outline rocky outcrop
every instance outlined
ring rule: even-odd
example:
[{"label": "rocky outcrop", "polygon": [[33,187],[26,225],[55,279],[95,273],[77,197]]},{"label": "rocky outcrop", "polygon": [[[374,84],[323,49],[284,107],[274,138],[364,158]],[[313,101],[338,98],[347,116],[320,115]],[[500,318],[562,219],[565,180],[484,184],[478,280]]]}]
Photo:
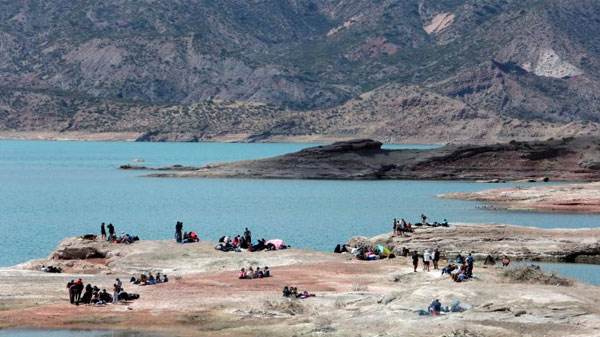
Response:
[{"label": "rocky outcrop", "polygon": [[108,253],[110,250],[110,243],[98,239],[90,240],[79,238],[70,238],[63,240],[54,252],[48,258],[52,260],[70,260],[101,259],[106,258]]},{"label": "rocky outcrop", "polygon": [[474,200],[493,203],[485,208],[492,209],[521,210],[550,211],[576,213],[600,213],[600,183],[596,182],[584,184],[574,184],[551,186],[534,186],[493,189],[476,192],[465,193],[461,192],[441,195],[438,197],[454,199]]},{"label": "rocky outcrop", "polygon": [[385,234],[371,238],[360,237],[352,238],[347,242],[349,246],[373,245],[380,244],[394,250],[396,255],[400,255],[403,249],[417,250],[421,255],[425,249],[439,249],[442,256],[448,259],[454,259],[458,252],[464,256],[473,251],[473,256],[480,261],[484,261],[489,254],[497,260],[507,256],[514,260],[519,260],[547,262],[576,262],[600,264],[600,229],[546,229],[498,224],[482,224],[452,223],[450,227],[417,227],[414,232],[404,236],[394,236],[390,234]]},{"label": "rocky outcrop", "polygon": [[[522,278],[505,276],[507,269],[475,263],[474,279],[459,284],[435,270],[414,272],[409,258],[400,257],[374,261],[351,260],[351,255],[293,249],[273,251],[226,253],[214,249],[214,243],[179,244],[170,241],[141,241],[131,245],[111,245],[111,254],[123,253],[114,257],[105,272],[92,275],[89,270],[71,269],[62,274],[51,274],[19,268],[0,268],[0,328],[83,329],[109,330],[126,335],[138,329],[149,334],[232,337],[241,335],[275,337],[312,336],[342,337],[355,336],[388,336],[401,334],[414,337],[451,336],[505,337],[518,335],[555,337],[574,336],[596,336],[600,325],[600,309],[596,303],[600,295],[600,287],[574,282],[563,282],[555,276],[547,278],[537,271],[534,277],[547,279],[541,282],[526,275]],[[68,280],[80,277],[87,283],[111,292],[116,277],[121,279],[126,292],[141,295],[136,301],[98,307],[69,305],[66,287]],[[434,317],[419,314],[434,299],[439,299],[445,307],[459,300],[468,310]],[[131,276],[149,272],[169,274],[169,282],[148,286],[140,286],[126,282]],[[250,280],[236,278],[241,267],[270,266],[272,277]],[[306,299],[283,298],[280,293],[286,284],[317,295]],[[506,245],[517,248],[522,244],[509,236]],[[422,242],[430,247],[437,239]]]},{"label": "rocky outcrop", "polygon": [[271,158],[228,163],[210,164],[192,171],[176,173],[159,173],[149,175],[155,177],[214,177],[239,178],[337,179],[439,179],[506,180],[539,179],[546,178],[550,180],[592,180],[600,178],[600,170],[580,167],[583,161],[600,156],[600,137],[580,137],[542,142],[511,142],[506,144],[457,146],[451,145],[435,149],[423,150],[389,150],[381,148],[381,143],[369,140],[357,140],[310,148],[298,152]]}]

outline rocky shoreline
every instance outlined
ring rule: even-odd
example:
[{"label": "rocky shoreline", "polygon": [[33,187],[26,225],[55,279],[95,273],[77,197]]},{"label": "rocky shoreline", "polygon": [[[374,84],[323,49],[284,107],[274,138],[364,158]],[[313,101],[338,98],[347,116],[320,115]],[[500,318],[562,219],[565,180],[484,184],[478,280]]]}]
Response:
[{"label": "rocky shoreline", "polygon": [[389,233],[370,238],[362,237],[354,237],[346,243],[350,246],[379,244],[394,250],[396,254],[400,254],[403,248],[420,251],[438,249],[446,259],[452,260],[459,253],[463,254],[474,251],[474,258],[482,262],[489,256],[498,261],[505,255],[514,261],[561,262],[571,262],[600,264],[600,228],[580,229],[546,229],[491,223],[482,224],[466,223],[452,223],[451,227],[418,227],[414,232],[405,236],[393,235]]},{"label": "rocky shoreline", "polygon": [[[501,337],[522,334],[530,336],[594,336],[600,331],[600,311],[594,303],[600,294],[600,288],[576,282],[568,286],[550,285],[533,280],[519,281],[507,278],[504,268],[484,265],[479,259],[475,264],[475,279],[457,284],[437,271],[413,273],[410,258],[401,257],[374,261],[357,261],[349,255],[294,249],[254,252],[221,252],[214,249],[214,243],[206,242],[181,245],[170,241],[140,241],[130,245],[111,244],[99,241],[71,238],[63,241],[47,259],[31,261],[14,267],[0,269],[0,296],[3,300],[0,312],[0,328],[18,327],[119,329],[132,329],[164,332],[174,336],[313,336],[382,336],[396,330],[412,336],[468,336]],[[447,256],[454,254],[452,241],[465,253],[472,248],[480,255],[494,251],[500,254],[511,252],[526,259],[536,251],[540,259],[553,259],[556,251],[578,251],[599,235],[597,230],[565,230],[548,230],[490,224],[452,224],[451,228],[418,228],[411,238],[391,237],[390,233],[369,239],[351,239],[417,249],[439,247]],[[126,281],[133,275],[149,271],[167,273],[171,282],[152,286],[125,285],[126,291],[140,293],[140,299],[133,302],[103,307],[74,306],[69,304],[64,286],[69,279],[82,276],[84,281],[108,288],[117,276]],[[446,306],[456,299],[473,306],[471,310],[434,317],[417,315],[433,298],[439,298]],[[236,270],[251,265],[269,265],[274,277],[254,280],[238,280]],[[280,297],[283,285],[295,285],[316,294],[314,298],[292,300]],[[38,271],[42,263],[64,267],[64,274],[49,274]],[[511,239],[497,240],[490,233],[507,236]],[[479,241],[485,235],[492,239]]]},{"label": "rocky shoreline", "polygon": [[450,145],[435,149],[421,150],[389,150],[381,148],[382,143],[367,139],[340,142],[325,146],[312,147],[297,152],[271,158],[225,163],[217,163],[194,169],[190,168],[184,172],[154,173],[148,177],[190,177],[235,178],[312,179],[346,179],[350,180],[391,179],[488,180],[492,179],[512,181],[520,180],[589,181],[600,179],[600,145],[600,138],[591,136],[539,142],[515,142],[491,145]]},{"label": "rocky shoreline", "polygon": [[590,213],[600,213],[600,183],[596,182],[595,183],[558,185],[554,186],[534,186],[491,189],[477,192],[444,194],[437,196],[443,198],[469,200],[493,203],[485,208],[490,209],[515,210],[529,210],[549,212]]}]

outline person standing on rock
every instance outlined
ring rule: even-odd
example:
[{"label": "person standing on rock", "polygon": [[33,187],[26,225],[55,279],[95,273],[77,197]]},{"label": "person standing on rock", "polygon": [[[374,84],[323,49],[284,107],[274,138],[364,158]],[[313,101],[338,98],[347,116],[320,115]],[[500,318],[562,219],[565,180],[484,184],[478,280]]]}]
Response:
[{"label": "person standing on rock", "polygon": [[75,282],[76,294],[75,301],[77,306],[79,304],[83,290],[84,290],[84,284],[81,278],[79,278],[78,281]]},{"label": "person standing on rock", "polygon": [[433,253],[432,259],[434,267],[434,270],[436,270],[438,269],[438,265],[440,256],[440,253],[438,249],[436,248]]},{"label": "person standing on rock", "polygon": [[105,224],[106,223],[102,222],[101,227],[101,236],[102,240],[106,240],[107,239],[106,234]]},{"label": "person standing on rock", "polygon": [[115,233],[115,229],[111,222],[107,227],[109,231],[109,234],[108,241],[112,241],[114,237]]},{"label": "person standing on rock", "polygon": [[69,292],[69,300],[71,304],[75,304],[76,293],[77,293],[75,281],[73,280],[72,280],[66,284],[68,285],[66,286]]},{"label": "person standing on rock", "polygon": [[393,236],[396,236],[397,234],[398,223],[396,218],[394,218],[393,223]]},{"label": "person standing on rock", "polygon": [[415,249],[412,253],[412,259],[414,270],[414,272],[417,272],[418,263],[419,259],[419,256],[416,250]]},{"label": "person standing on rock", "polygon": [[401,237],[403,237],[406,229],[406,223],[403,218],[398,224],[398,232],[399,232]]},{"label": "person standing on rock", "polygon": [[183,238],[182,233],[183,223],[179,221],[177,221],[176,226],[175,237],[177,242],[183,242]]},{"label": "person standing on rock", "polygon": [[424,268],[424,270],[429,272],[430,271],[430,267],[431,255],[428,249],[425,249],[423,256]]},{"label": "person standing on rock", "polygon": [[246,227],[245,229],[244,236],[249,245],[251,245],[252,242],[251,237],[251,231]]},{"label": "person standing on rock", "polygon": [[472,277],[473,267],[474,259],[471,252],[468,256],[466,259],[467,265],[467,271],[466,276],[470,278]]},{"label": "person standing on rock", "polygon": [[424,227],[426,225],[426,221],[427,217],[425,214],[421,214],[421,222]]}]

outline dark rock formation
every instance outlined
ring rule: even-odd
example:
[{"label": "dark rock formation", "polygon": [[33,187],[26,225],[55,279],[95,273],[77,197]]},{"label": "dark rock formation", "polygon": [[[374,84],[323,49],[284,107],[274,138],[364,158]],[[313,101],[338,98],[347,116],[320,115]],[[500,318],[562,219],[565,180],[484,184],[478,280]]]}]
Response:
[{"label": "dark rock formation", "polygon": [[325,179],[457,179],[488,180],[497,179],[498,182],[506,180],[540,179],[549,180],[592,180],[600,178],[600,170],[593,166],[583,167],[581,163],[600,157],[600,137],[577,137],[567,139],[538,142],[515,142],[491,145],[469,145],[461,146],[451,145],[435,149],[423,150],[392,150],[382,149],[380,142],[364,139],[305,149],[298,152],[265,159],[208,165],[188,172],[150,175],[157,177],[207,177]]}]

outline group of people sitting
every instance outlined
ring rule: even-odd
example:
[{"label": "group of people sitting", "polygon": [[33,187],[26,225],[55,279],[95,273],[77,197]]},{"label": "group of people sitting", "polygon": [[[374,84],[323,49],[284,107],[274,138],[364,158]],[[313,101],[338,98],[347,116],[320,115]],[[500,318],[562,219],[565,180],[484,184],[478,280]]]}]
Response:
[{"label": "group of people sitting", "polygon": [[334,249],[334,253],[345,253],[349,252],[347,247],[346,244],[340,245],[342,244],[337,244],[335,248]]},{"label": "group of people sitting", "polygon": [[399,235],[404,237],[404,233],[409,232],[413,232],[412,224],[411,223],[407,223],[403,218],[399,221],[395,218],[393,221],[393,236]]},{"label": "group of people sitting", "polygon": [[139,241],[139,237],[137,236],[133,236],[124,232],[121,232],[121,235],[118,237],[116,237],[111,241],[115,243],[130,244],[136,242],[134,241]]},{"label": "group of people sitting", "polygon": [[437,316],[441,314],[446,314],[452,312],[461,312],[472,309],[471,305],[464,303],[458,300],[453,301],[452,306],[442,306],[442,305],[439,299],[434,299],[429,305],[426,311],[420,309],[419,315],[426,315]]},{"label": "group of people sitting", "polygon": [[168,276],[165,274],[161,274],[160,272],[155,276],[150,272],[147,274],[141,274],[139,278],[137,278],[134,276],[131,277],[130,282],[131,284],[142,285],[142,286],[147,285],[153,285],[159,283],[165,283],[169,281]]},{"label": "group of people sitting", "polygon": [[468,254],[467,258],[465,258],[459,253],[456,257],[454,263],[450,263],[447,267],[442,268],[442,275],[446,274],[450,275],[451,279],[456,282],[463,282],[473,277],[473,267],[474,261],[473,257],[471,253]]},{"label": "group of people sitting", "polygon": [[251,251],[252,252],[266,250],[276,250],[290,248],[282,240],[276,239],[267,241],[265,238],[259,239],[255,242],[252,242],[252,237],[249,229],[246,227],[243,235],[230,236],[228,235],[223,236],[219,239],[219,243],[215,247],[215,249],[225,252],[234,251],[240,252],[243,250]]},{"label": "group of people sitting", "polygon": [[316,296],[315,294],[311,294],[305,290],[306,291],[300,292],[298,292],[297,287],[295,287],[285,286],[283,290],[283,297],[290,298],[296,298],[305,299],[307,298]]},{"label": "group of people sitting", "polygon": [[[117,243],[130,244],[136,241],[139,241],[139,237],[128,234],[122,231],[120,236],[116,236],[114,224],[110,223],[106,227],[103,221],[101,224],[101,236],[102,240],[106,240],[109,242]],[[108,237],[107,234],[106,229],[108,229]]]},{"label": "group of people sitting", "polygon": [[198,242],[200,241],[199,237],[196,233],[192,231],[188,232],[182,232],[183,224],[182,222],[178,221],[176,223],[175,239],[177,243],[189,243]]},{"label": "group of people sitting", "polygon": [[260,266],[259,268],[258,266],[255,270],[251,267],[247,270],[244,268],[241,269],[238,275],[239,280],[240,279],[255,279],[262,278],[271,277],[271,275],[270,270],[268,266],[266,266],[261,270]]},{"label": "group of people sitting", "polygon": [[395,254],[388,248],[377,245],[373,247],[365,246],[353,248],[351,250],[351,254],[355,256],[355,259],[368,261],[395,258]]},{"label": "group of people sitting", "polygon": [[101,306],[110,303],[116,304],[120,301],[127,301],[134,300],[139,298],[139,294],[127,293],[122,287],[121,281],[117,278],[113,286],[113,294],[108,293],[105,289],[100,290],[97,286],[93,286],[90,284],[85,285],[85,293],[83,282],[81,278],[76,281],[72,280],[66,284],[69,291],[69,295],[70,303],[78,306],[81,303],[88,305]]},{"label": "group of people sitting", "polygon": [[42,265],[41,270],[42,272],[53,273],[61,273],[62,271],[63,270],[59,267],[49,266]]},{"label": "group of people sitting", "polygon": [[448,222],[446,218],[441,222],[436,221],[432,223],[427,223],[427,216],[421,213],[421,222],[413,224],[405,221],[402,217],[400,220],[394,219],[393,222],[393,236],[399,235],[403,237],[405,233],[410,232],[414,232],[414,227],[426,226],[435,227],[450,227]]}]

